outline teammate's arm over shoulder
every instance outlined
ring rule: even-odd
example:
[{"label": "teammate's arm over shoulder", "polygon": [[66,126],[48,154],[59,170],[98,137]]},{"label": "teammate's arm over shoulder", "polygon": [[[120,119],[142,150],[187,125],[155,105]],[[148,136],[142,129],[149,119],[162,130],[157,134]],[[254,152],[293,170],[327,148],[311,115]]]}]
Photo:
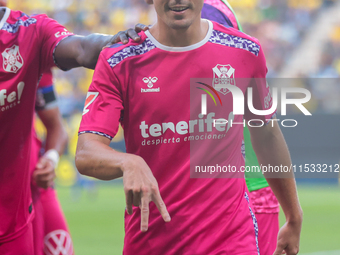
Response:
[{"label": "teammate's arm over shoulder", "polygon": [[60,43],[56,48],[54,57],[59,67],[64,70],[68,70],[72,68],[81,66],[93,69],[95,68],[99,55],[102,49],[113,44],[120,42],[124,43],[128,43],[129,37],[135,41],[139,41],[140,39],[138,32],[147,30],[149,28],[142,24],[137,24],[134,29],[129,29],[125,31],[122,31],[113,36],[111,35],[107,35],[94,33],[87,36],[75,36],[69,37],[62,41]]},{"label": "teammate's arm over shoulder", "polygon": [[32,16],[37,28],[36,32],[39,39],[37,42],[41,50],[41,64],[40,66],[42,74],[56,64],[60,69],[65,70],[81,66],[93,69],[95,68],[101,50],[105,47],[119,42],[128,43],[128,38],[137,41],[141,40],[137,32],[139,32],[148,30],[148,26],[141,24],[137,24],[134,29],[129,29],[118,33],[114,36],[94,33],[86,36],[75,35],[55,20],[50,18],[44,14]]}]

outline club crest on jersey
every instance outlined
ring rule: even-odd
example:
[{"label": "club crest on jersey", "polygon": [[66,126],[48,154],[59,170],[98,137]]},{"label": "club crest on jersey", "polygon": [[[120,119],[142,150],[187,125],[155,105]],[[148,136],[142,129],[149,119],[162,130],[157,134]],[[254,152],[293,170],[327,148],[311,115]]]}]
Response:
[{"label": "club crest on jersey", "polygon": [[225,95],[230,92],[227,88],[227,85],[235,85],[235,78],[234,73],[235,75],[235,69],[230,65],[223,65],[217,64],[213,69],[212,67],[213,73],[213,79],[212,86],[218,91],[224,95]]},{"label": "club crest on jersey", "polygon": [[84,107],[82,116],[83,115],[84,115],[89,112],[89,111],[88,107],[92,104],[99,94],[99,92],[88,92],[87,95],[85,102],[85,106]]},{"label": "club crest on jersey", "polygon": [[6,50],[2,52],[3,62],[3,68],[6,72],[17,73],[18,70],[22,67],[24,63],[23,59],[20,54],[19,50],[19,46],[15,45],[14,45],[10,48],[4,49]]}]

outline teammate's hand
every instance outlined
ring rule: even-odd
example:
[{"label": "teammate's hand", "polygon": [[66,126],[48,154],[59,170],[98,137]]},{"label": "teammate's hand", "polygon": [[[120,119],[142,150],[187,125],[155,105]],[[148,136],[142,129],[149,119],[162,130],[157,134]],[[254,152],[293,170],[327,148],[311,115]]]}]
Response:
[{"label": "teammate's hand", "polygon": [[53,186],[53,182],[55,177],[54,164],[51,160],[47,158],[42,156],[43,157],[40,157],[33,174],[34,181],[36,182],[37,186],[46,189],[49,187]]},{"label": "teammate's hand", "polygon": [[166,207],[161,197],[157,181],[153,175],[151,170],[143,159],[139,156],[131,155],[131,158],[126,162],[124,162],[122,167],[123,173],[124,193],[125,191],[127,212],[131,215],[133,211],[132,209],[132,205],[140,207],[141,213],[141,231],[144,232],[148,230],[149,212],[149,203],[153,201],[161,214],[164,221],[168,223],[171,219]]},{"label": "teammate's hand", "polygon": [[278,238],[277,247],[273,255],[282,255],[280,254],[294,255],[298,254],[299,250],[300,237],[302,222],[302,218],[301,221],[299,221],[295,223],[291,223],[287,222],[283,225],[278,234]]},{"label": "teammate's hand", "polygon": [[132,28],[122,31],[119,32],[111,38],[110,42],[104,48],[108,47],[119,42],[122,42],[123,44],[127,44],[130,38],[136,42],[137,42],[140,40],[140,36],[138,34],[139,32],[148,30],[149,28],[148,26],[138,23],[133,30],[133,28]]}]

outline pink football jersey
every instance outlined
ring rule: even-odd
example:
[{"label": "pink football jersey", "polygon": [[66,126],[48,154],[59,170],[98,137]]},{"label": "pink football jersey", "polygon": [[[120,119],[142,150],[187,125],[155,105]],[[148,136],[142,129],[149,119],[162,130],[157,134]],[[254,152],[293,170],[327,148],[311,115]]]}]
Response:
[{"label": "pink football jersey", "polygon": [[[130,42],[126,45],[118,44],[112,46],[101,53],[86,100],[79,134],[90,133],[101,135],[111,139],[117,132],[120,122],[123,126],[127,152],[141,156],[151,169],[158,182],[161,194],[172,218],[171,223],[164,223],[154,203],[150,204],[149,230],[143,234],[140,230],[140,209],[135,207],[132,215],[125,214],[125,237],[124,254],[258,254],[257,241],[257,224],[249,200],[243,172],[239,176],[212,174],[202,171],[197,175],[193,175],[192,170],[207,163],[226,167],[232,166],[239,170],[245,164],[240,149],[243,137],[243,124],[237,124],[230,128],[226,124],[217,126],[212,124],[218,114],[224,114],[226,120],[242,123],[243,115],[233,115],[233,98],[229,90],[238,90],[245,94],[248,87],[252,87],[254,96],[254,105],[257,110],[267,109],[264,99],[268,96],[269,90],[264,79],[267,71],[263,52],[257,40],[232,28],[228,28],[213,22],[207,21],[209,25],[208,33],[202,41],[187,47],[168,47],[158,42],[149,31],[141,33],[141,39],[139,43]],[[208,98],[206,114],[201,113],[201,98],[204,89],[210,91],[216,102]],[[245,119],[267,119],[273,116],[256,116],[245,109]],[[255,81],[256,77],[263,80]]]},{"label": "pink football jersey", "polygon": [[15,11],[5,8],[5,14],[0,23],[0,50],[1,54],[0,61],[0,121],[1,125],[0,134],[0,160],[1,164],[0,175],[0,243],[13,239],[20,235],[32,217],[33,211],[31,201],[29,167],[30,163],[30,153],[33,112],[38,81],[41,75],[55,65],[53,54],[57,44],[63,39],[71,34],[62,26],[45,15],[37,15],[29,16],[19,11]]}]

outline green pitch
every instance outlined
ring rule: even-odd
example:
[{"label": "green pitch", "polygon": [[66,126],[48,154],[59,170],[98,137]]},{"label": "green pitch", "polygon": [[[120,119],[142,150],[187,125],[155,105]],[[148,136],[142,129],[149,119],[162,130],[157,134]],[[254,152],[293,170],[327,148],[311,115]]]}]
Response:
[{"label": "green pitch", "polygon": [[[82,191],[72,192],[67,188],[59,188],[58,193],[65,215],[68,221],[69,226],[74,243],[76,255],[91,255],[95,254],[108,255],[122,254],[124,231],[124,225],[123,220],[124,216],[125,200],[123,190],[121,185],[103,185],[97,187],[97,191],[93,192]],[[332,251],[336,250],[340,253],[340,187],[312,187],[300,186],[299,191],[300,201],[304,211],[304,218],[301,242],[301,250],[299,254],[311,253],[321,251]],[[332,254],[327,252],[323,252],[319,255],[323,255]],[[283,213],[281,213],[281,224],[283,221]]]}]

